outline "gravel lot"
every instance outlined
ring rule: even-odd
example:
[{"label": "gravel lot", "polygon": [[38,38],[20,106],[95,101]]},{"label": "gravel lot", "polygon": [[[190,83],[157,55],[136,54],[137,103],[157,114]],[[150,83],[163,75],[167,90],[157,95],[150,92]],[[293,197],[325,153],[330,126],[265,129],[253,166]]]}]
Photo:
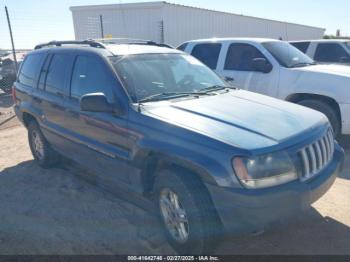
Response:
[{"label": "gravel lot", "polygon": [[[173,250],[166,244],[158,222],[152,214],[141,208],[132,201],[127,201],[121,196],[114,196],[102,191],[89,182],[89,175],[78,167],[70,164],[54,169],[42,169],[35,164],[29,150],[26,131],[13,116],[10,99],[3,96],[0,99],[0,196],[0,254],[174,254]],[[314,204],[312,209],[292,219],[288,224],[280,225],[258,236],[230,237],[221,242],[216,250],[216,254],[350,254],[350,138],[342,138],[341,143],[348,151],[344,170],[331,189],[324,197]]]}]

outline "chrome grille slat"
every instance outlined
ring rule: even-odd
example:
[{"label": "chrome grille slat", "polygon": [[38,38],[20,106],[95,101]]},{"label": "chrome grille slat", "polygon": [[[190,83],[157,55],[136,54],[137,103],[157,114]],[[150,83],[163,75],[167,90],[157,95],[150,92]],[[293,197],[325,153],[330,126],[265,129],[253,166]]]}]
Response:
[{"label": "chrome grille slat", "polygon": [[327,153],[326,144],[324,142],[323,136],[320,140],[322,151],[323,166],[326,162],[327,164],[327,156],[328,158]]},{"label": "chrome grille slat", "polygon": [[328,133],[324,138],[327,151],[327,162],[330,161],[331,154],[330,145],[329,139],[328,137]]},{"label": "chrome grille slat", "polygon": [[317,153],[318,169],[319,171],[322,168],[323,164],[321,149],[320,144],[319,146],[319,142],[318,140],[315,144]]},{"label": "chrome grille slat", "polygon": [[313,146],[314,145],[310,145],[308,148],[309,154],[310,152],[311,160],[311,171],[313,174],[317,172],[317,164],[315,150]]},{"label": "chrome grille slat", "polygon": [[329,131],[328,135],[330,142],[331,140],[330,146],[331,144],[331,159],[333,158],[334,150],[334,144],[333,135],[332,131]]},{"label": "chrome grille slat", "polygon": [[304,150],[303,148],[301,152],[303,163],[304,169],[304,173],[306,177],[308,177],[310,173],[309,159],[308,158],[307,153],[305,147]]},{"label": "chrome grille slat", "polygon": [[301,181],[305,181],[311,178],[316,175],[321,171],[329,164],[333,157],[334,151],[334,140],[333,133],[330,128],[322,137],[313,143],[303,148],[299,151],[299,155],[302,162]]}]

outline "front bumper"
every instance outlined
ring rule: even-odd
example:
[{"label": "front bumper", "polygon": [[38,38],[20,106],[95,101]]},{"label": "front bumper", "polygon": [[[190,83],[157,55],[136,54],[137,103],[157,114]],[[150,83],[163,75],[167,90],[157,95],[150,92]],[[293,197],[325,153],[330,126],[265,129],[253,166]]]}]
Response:
[{"label": "front bumper", "polygon": [[333,159],[326,169],[325,169],[311,180],[306,182],[296,181],[283,185],[271,188],[254,190],[242,189],[229,189],[211,185],[206,185],[210,193],[215,207],[225,230],[234,233],[245,233],[252,232],[266,228],[273,224],[286,218],[297,214],[301,211],[307,209],[316,201],[326,193],[333,184],[337,176],[341,172],[344,160],[344,152],[341,147],[337,145],[335,151]]}]

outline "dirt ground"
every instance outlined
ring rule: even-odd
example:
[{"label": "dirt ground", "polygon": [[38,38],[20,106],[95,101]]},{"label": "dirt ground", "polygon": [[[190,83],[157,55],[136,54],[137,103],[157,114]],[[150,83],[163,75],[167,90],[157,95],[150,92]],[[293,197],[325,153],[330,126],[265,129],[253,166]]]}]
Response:
[{"label": "dirt ground", "polygon": [[[55,169],[42,169],[34,162],[28,146],[26,131],[13,116],[10,97],[0,96],[0,254],[174,254],[173,250],[167,245],[158,222],[151,213],[124,198],[104,192],[89,182],[88,175],[80,168],[71,164],[67,164]],[[232,254],[350,254],[350,138],[342,138],[341,143],[348,151],[344,170],[328,193],[313,205],[312,209],[294,218],[286,224],[277,226],[258,236],[231,237],[223,240],[215,251],[217,255]]]}]

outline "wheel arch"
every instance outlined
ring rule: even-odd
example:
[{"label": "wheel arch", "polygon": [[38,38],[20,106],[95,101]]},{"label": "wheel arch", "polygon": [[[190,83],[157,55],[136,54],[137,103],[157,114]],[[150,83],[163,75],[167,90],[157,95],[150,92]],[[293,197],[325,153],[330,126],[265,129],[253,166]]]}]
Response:
[{"label": "wheel arch", "polygon": [[33,114],[27,112],[23,112],[22,115],[23,122],[26,128],[27,127],[28,127],[30,122],[33,121],[38,122],[36,118]]},{"label": "wheel arch", "polygon": [[333,98],[328,96],[316,94],[304,93],[295,93],[290,95],[284,100],[289,101],[287,102],[298,103],[304,100],[316,100],[321,101],[327,104],[332,107],[335,111],[339,119],[340,124],[342,123],[342,119],[340,107],[337,101]]},{"label": "wheel arch", "polygon": [[158,171],[162,169],[180,170],[182,174],[190,175],[201,181],[205,188],[205,183],[216,184],[214,178],[210,176],[208,172],[204,168],[197,165],[187,160],[183,159],[179,157],[166,155],[154,152],[149,152],[145,159],[145,163],[142,169],[142,181],[144,194],[147,195],[151,194],[153,191],[154,184]]}]

